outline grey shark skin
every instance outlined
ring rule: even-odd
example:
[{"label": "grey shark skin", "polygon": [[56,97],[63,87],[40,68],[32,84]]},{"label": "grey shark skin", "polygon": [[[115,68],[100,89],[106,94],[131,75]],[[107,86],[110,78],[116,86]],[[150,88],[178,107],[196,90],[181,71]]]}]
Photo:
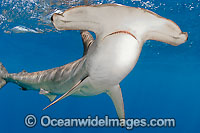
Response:
[{"label": "grey shark skin", "polygon": [[[177,24],[170,20],[162,17],[148,10],[115,4],[102,4],[104,5],[90,6],[79,6],[66,10],[64,13],[60,14],[55,13],[51,19],[55,27],[59,30],[82,30],[82,36],[84,47],[84,56],[80,59],[76,61],[60,67],[44,71],[31,73],[23,72],[16,74],[9,74],[1,63],[0,69],[0,88],[4,86],[8,82],[12,82],[17,84],[23,88],[23,90],[27,89],[38,90],[52,101],[54,100],[57,95],[64,94],[45,108],[45,109],[66,97],[71,95],[88,96],[96,95],[102,93],[108,94],[114,103],[118,116],[121,120],[125,118],[123,98],[119,84],[130,72],[136,64],[140,54],[143,45],[146,40],[156,40],[176,46],[185,42],[188,37],[187,33],[181,31]],[[96,40],[94,40],[88,31],[93,31],[96,35]]]},{"label": "grey shark skin", "polygon": [[[18,73],[9,74],[1,62],[0,65],[0,88],[4,86],[7,82],[12,82],[20,86],[22,90],[36,90],[40,91],[40,94],[44,94],[51,100],[49,101],[53,101],[57,95],[63,94],[71,88],[80,80],[85,78],[88,74],[85,67],[85,57],[83,56],[82,58],[78,60],[60,67],[55,68],[43,71],[29,73],[24,70],[22,72]],[[92,43],[93,39],[88,31],[82,31],[81,34],[85,50],[87,50],[88,45]],[[84,51],[85,54],[87,52],[85,51]]]}]

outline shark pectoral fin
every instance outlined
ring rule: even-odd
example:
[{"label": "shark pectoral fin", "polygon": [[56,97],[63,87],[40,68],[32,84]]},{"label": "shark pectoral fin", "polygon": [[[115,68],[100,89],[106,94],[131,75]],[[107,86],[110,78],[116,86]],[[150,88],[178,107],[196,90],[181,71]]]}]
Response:
[{"label": "shark pectoral fin", "polygon": [[51,102],[58,96],[56,95],[52,95],[48,94],[50,95],[46,95],[44,96],[48,97]]},{"label": "shark pectoral fin", "polygon": [[120,86],[118,85],[119,86],[115,86],[109,89],[106,93],[109,95],[113,102],[117,112],[118,117],[120,118],[118,119],[125,119],[124,106],[123,99]]},{"label": "shark pectoral fin", "polygon": [[78,82],[68,91],[59,98],[53,102],[43,109],[44,110],[48,108],[59,101],[69,96],[75,92],[76,92],[78,88],[77,87],[89,76],[87,76]]}]

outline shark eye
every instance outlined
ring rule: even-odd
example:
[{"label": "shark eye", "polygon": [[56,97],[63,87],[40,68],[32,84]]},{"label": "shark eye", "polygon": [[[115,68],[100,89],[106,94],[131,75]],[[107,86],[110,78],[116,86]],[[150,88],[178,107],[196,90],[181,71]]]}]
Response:
[{"label": "shark eye", "polygon": [[53,14],[51,17],[51,21],[53,21]]}]

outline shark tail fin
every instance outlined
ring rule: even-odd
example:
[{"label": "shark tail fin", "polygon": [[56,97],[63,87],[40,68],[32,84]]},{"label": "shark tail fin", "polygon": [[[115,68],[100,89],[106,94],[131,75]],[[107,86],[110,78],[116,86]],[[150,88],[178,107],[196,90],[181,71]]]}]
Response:
[{"label": "shark tail fin", "polygon": [[6,82],[4,78],[5,78],[8,73],[7,71],[1,62],[0,63],[0,88],[1,88],[6,85],[7,82]]}]

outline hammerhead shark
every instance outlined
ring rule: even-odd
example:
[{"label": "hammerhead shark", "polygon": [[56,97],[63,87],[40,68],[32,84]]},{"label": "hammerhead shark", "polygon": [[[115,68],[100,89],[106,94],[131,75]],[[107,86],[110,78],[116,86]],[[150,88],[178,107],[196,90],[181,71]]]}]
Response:
[{"label": "hammerhead shark", "polygon": [[[177,46],[183,43],[188,39],[188,35],[186,32],[182,32],[178,25],[174,22],[170,20],[160,16],[155,13],[145,9],[125,6],[116,4],[101,4],[103,5],[80,6],[74,7],[67,10],[61,14],[55,13],[51,18],[54,27],[58,30],[82,30],[81,34],[84,46],[84,53],[82,58],[78,60],[60,67],[38,72],[29,73],[25,71],[18,73],[8,73],[4,66],[0,63],[0,89],[9,82],[17,84],[24,90],[36,90],[48,97],[53,102],[48,106],[44,110],[62,99],[71,95],[86,96],[91,96],[105,93],[109,95],[115,106],[119,118],[124,120],[125,116],[123,99],[119,83],[129,74],[136,64],[143,46],[146,40],[155,40],[170,44],[174,46]],[[88,31],[94,32],[96,36],[95,41],[92,36]],[[59,95],[63,95],[56,100],[54,100]]]}]

